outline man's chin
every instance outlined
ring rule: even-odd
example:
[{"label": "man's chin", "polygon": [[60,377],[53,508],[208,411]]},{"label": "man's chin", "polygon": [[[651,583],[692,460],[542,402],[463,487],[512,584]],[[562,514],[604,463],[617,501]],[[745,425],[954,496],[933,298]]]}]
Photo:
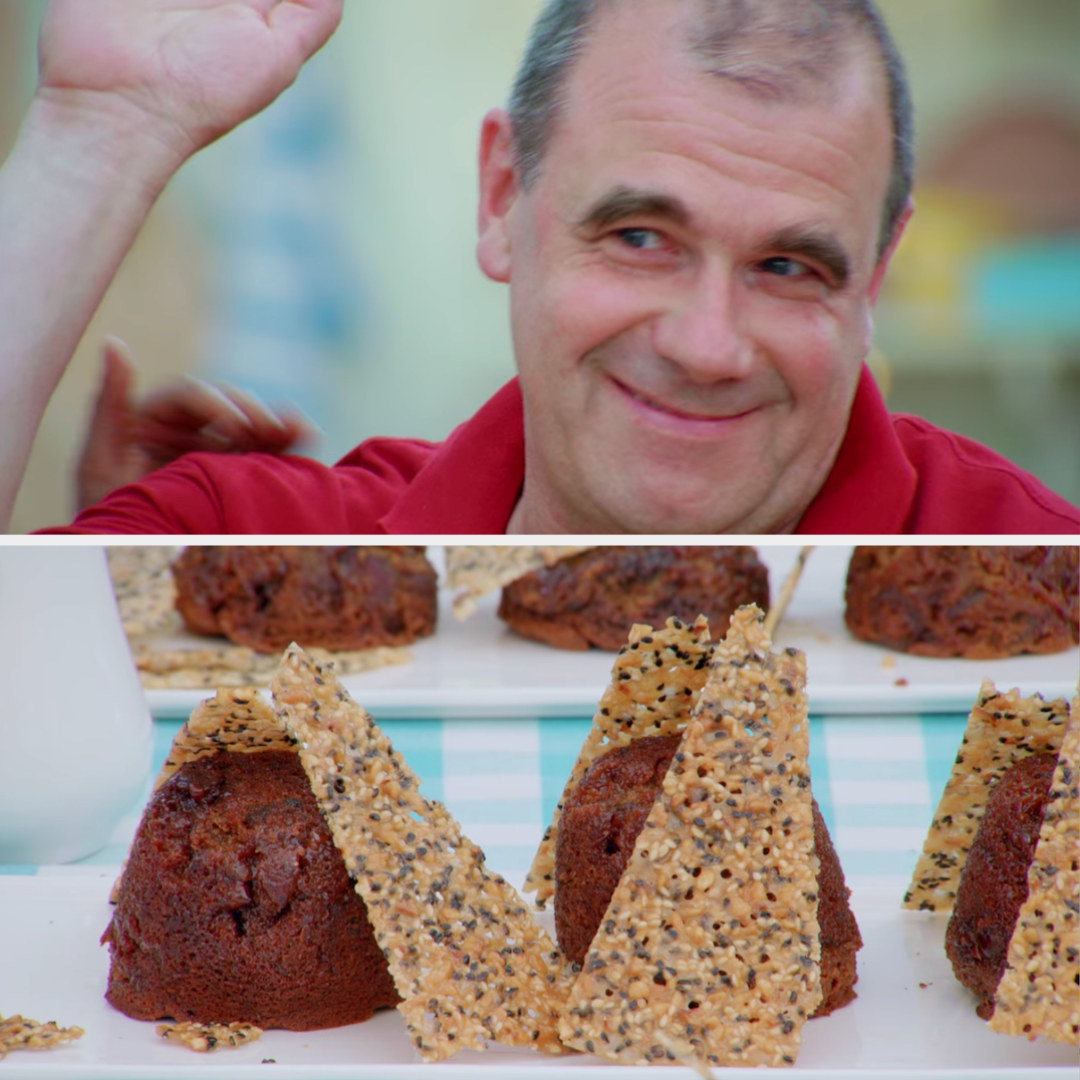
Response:
[{"label": "man's chin", "polygon": [[814,458],[806,445],[794,453],[776,437],[771,444],[753,440],[754,453],[744,444],[730,452],[687,454],[684,446],[673,449],[658,440],[641,440],[631,449],[621,440],[622,453],[597,454],[581,478],[596,519],[608,518],[610,528],[587,528],[581,531],[695,535],[791,533],[828,472],[832,458]]},{"label": "man's chin", "polygon": [[616,491],[609,487],[597,500],[607,516],[617,527],[609,531],[639,534],[661,534],[710,535],[732,533],[773,531],[762,526],[755,526],[757,504],[747,499],[745,492],[733,493],[728,497],[717,491],[716,484],[702,484],[700,488],[683,484],[667,485],[638,484]]}]

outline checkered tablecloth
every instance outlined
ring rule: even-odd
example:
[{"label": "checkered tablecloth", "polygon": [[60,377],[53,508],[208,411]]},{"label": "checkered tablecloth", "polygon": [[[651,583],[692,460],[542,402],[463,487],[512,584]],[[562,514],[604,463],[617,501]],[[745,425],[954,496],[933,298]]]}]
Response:
[{"label": "checkered tablecloth", "polygon": [[[960,742],[966,715],[944,714],[811,716],[811,766],[814,790],[851,886],[887,885],[901,891],[908,879]],[[589,718],[514,717],[502,720],[385,719],[380,725],[422,780],[422,793],[445,803],[470,837],[484,849],[489,866],[519,887],[588,728]],[[100,874],[122,863],[149,792],[150,777],[144,794],[116,826],[107,847],[80,862],[63,866],[0,866],[0,873],[39,874]],[[156,720],[152,776],[156,774],[181,723],[176,720]]]}]

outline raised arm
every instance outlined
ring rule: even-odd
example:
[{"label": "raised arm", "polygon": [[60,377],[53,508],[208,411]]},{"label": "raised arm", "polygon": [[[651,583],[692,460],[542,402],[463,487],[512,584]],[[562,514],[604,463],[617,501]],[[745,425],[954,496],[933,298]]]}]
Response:
[{"label": "raised arm", "polygon": [[188,157],[272,102],[295,78],[302,64],[327,40],[341,18],[341,0],[65,0],[52,0],[42,28],[39,50],[40,82],[12,152],[0,170],[0,441],[0,527],[6,528],[36,430],[53,390],[118,267],[166,183]]}]

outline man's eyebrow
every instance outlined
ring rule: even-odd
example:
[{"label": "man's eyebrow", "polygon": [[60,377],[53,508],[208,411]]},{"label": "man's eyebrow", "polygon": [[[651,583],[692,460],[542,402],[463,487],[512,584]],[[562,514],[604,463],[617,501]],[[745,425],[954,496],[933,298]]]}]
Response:
[{"label": "man's eyebrow", "polygon": [[636,216],[663,218],[685,225],[689,222],[690,214],[682,201],[665,193],[647,189],[638,189],[620,186],[605,193],[592,203],[579,220],[578,227],[584,229],[602,229]]},{"label": "man's eyebrow", "polygon": [[766,246],[785,255],[804,256],[822,264],[830,274],[835,288],[842,288],[848,283],[851,273],[851,263],[846,248],[834,234],[812,227],[792,226],[778,230],[769,240]]},{"label": "man's eyebrow", "polygon": [[[681,225],[689,225],[692,216],[685,204],[678,198],[660,191],[619,186],[607,191],[591,204],[579,220],[578,227],[585,230],[600,230],[635,217],[667,219]],[[779,229],[769,239],[764,247],[789,255],[803,256],[818,262],[829,272],[836,287],[841,288],[848,283],[851,273],[851,261],[843,244],[832,232],[811,226],[795,225]]]}]

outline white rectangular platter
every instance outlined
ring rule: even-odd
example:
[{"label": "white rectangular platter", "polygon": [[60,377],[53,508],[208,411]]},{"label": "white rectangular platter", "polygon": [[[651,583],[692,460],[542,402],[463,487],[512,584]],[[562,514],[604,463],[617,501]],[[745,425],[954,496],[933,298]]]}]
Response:
[{"label": "white rectangular platter", "polygon": [[[413,662],[344,678],[349,693],[378,719],[543,716],[591,716],[609,676],[613,655],[599,650],[576,652],[560,650],[519,637],[497,618],[497,595],[485,597],[473,617],[459,622],[450,611],[450,594],[441,589],[439,623],[435,635],[410,647]],[[1080,648],[1049,656],[1022,656],[994,661],[928,658],[901,654],[853,639],[843,623],[843,591],[850,546],[822,546],[813,551],[776,637],[779,647],[795,646],[807,652],[809,705],[814,713],[855,714],[969,711],[984,677],[1001,688],[1020,687],[1025,694],[1040,692],[1047,697],[1070,696],[1075,690],[1080,669]],[[151,690],[146,693],[153,713],[160,718],[186,717],[207,692],[195,690]],[[793,546],[763,546],[758,549],[769,570],[774,599],[800,550]],[[441,552],[435,549],[432,562],[441,564]]]},{"label": "white rectangular platter", "polygon": [[[182,1080],[212,1076],[249,1080],[479,1080],[574,1080],[605,1075],[646,1080],[693,1076],[689,1069],[657,1066],[621,1068],[580,1055],[549,1059],[527,1051],[466,1052],[436,1066],[419,1063],[397,1012],[382,1012],[366,1024],[315,1032],[267,1031],[257,1042],[235,1049],[200,1055],[157,1038],[154,1024],[129,1020],[103,1001],[109,958],[98,940],[110,917],[107,896],[116,871],[104,871],[100,877],[52,872],[37,876],[0,876],[0,923],[6,930],[0,973],[0,1012],[84,1027],[82,1039],[42,1053],[14,1052],[0,1064],[3,1080]],[[832,1016],[808,1023],[793,1074],[833,1080],[1076,1080],[1076,1048],[1012,1038],[993,1033],[974,1014],[972,999],[954,979],[942,949],[944,917],[899,910],[899,891],[855,890],[853,902],[866,945],[859,955],[858,999]],[[760,1080],[761,1070],[727,1069],[715,1071],[722,1080]]]}]

